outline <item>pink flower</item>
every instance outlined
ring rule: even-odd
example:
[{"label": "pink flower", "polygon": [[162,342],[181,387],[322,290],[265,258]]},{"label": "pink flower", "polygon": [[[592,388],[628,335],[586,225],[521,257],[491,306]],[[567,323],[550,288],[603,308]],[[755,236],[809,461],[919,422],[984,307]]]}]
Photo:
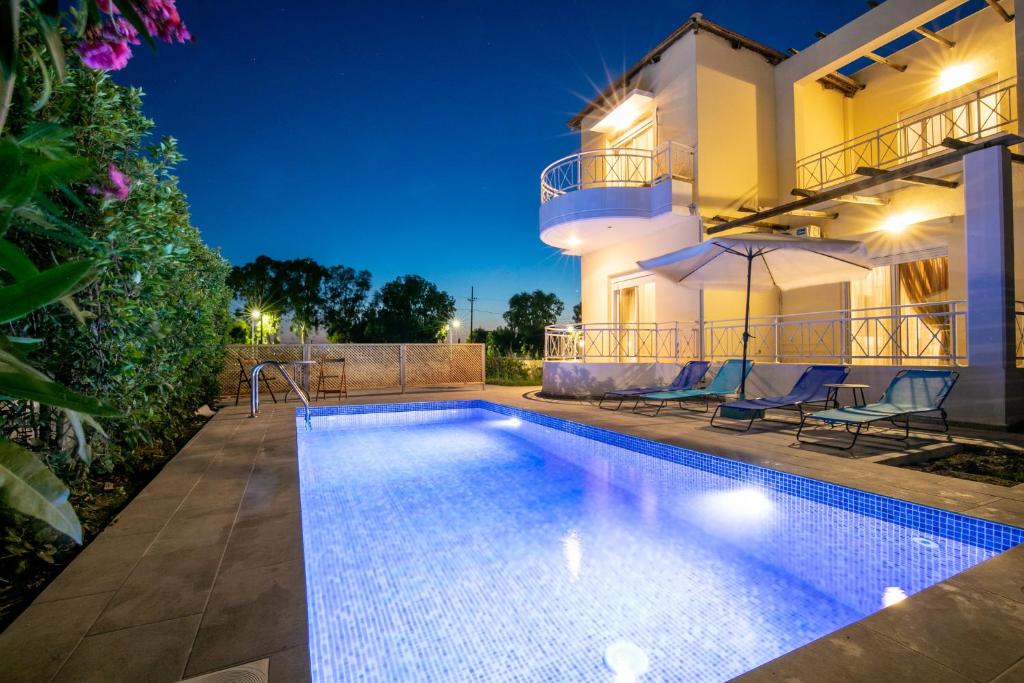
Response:
[{"label": "pink flower", "polygon": [[101,194],[108,199],[115,199],[119,201],[123,201],[127,199],[129,195],[131,187],[130,178],[119,169],[112,162],[108,166],[108,171],[109,185],[102,188],[96,185],[92,185],[87,188],[88,193],[95,195]]},{"label": "pink flower", "polygon": [[78,44],[76,49],[84,64],[91,68],[101,70],[119,70],[125,67],[132,54],[131,50],[127,43],[121,42],[86,41]]},{"label": "pink flower", "polygon": [[[91,68],[106,70],[117,70],[125,67],[132,54],[129,45],[137,45],[141,42],[136,28],[122,16],[112,0],[97,0],[97,7],[109,16],[105,20],[88,28],[83,41],[76,48],[84,64]],[[132,0],[148,34],[170,43],[191,41],[192,37],[182,20],[175,6],[175,0]]]}]

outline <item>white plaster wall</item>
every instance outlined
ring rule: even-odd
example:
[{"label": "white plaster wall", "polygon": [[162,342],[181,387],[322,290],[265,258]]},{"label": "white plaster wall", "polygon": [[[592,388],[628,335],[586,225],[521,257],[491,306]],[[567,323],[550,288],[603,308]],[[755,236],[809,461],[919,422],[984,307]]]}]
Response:
[{"label": "white plaster wall", "polygon": [[[599,396],[612,389],[667,384],[678,372],[680,365],[669,363],[619,364],[615,363],[548,362],[543,365],[543,392],[553,396]],[[994,404],[997,399],[985,392],[984,385],[971,381],[971,368],[956,368],[962,375],[945,405],[950,421],[985,426],[1002,427],[994,417],[1002,411],[1002,407]],[[779,395],[786,394],[808,365],[802,364],[786,364],[763,363],[755,365],[747,379],[747,397]],[[854,383],[863,383],[872,386],[865,392],[869,402],[877,400],[898,370],[913,366],[894,367],[886,366],[853,366],[847,381]],[[848,404],[852,400],[844,389],[839,402]],[[717,363],[708,374],[711,378],[717,367]]]}]

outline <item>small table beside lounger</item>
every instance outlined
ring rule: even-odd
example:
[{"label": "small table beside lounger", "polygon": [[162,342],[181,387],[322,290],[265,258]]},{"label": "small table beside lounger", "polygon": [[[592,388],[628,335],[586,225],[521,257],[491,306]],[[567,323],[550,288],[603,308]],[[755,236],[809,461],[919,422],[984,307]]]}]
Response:
[{"label": "small table beside lounger", "polygon": [[853,407],[866,405],[865,390],[870,388],[869,384],[848,383],[843,382],[839,383],[833,383],[822,385],[829,390],[825,402],[826,408],[830,405],[835,408],[839,408],[838,397],[839,390],[844,389],[850,390],[853,398]]}]

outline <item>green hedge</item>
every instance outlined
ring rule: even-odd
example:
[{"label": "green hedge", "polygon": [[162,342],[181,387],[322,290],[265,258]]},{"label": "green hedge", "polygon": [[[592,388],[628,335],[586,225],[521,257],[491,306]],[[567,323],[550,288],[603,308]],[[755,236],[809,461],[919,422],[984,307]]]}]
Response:
[{"label": "green hedge", "polygon": [[[49,306],[6,326],[8,335],[42,339],[29,359],[36,366],[69,388],[101,398],[118,410],[119,417],[100,420],[106,435],[88,432],[93,458],[90,466],[75,457],[76,441],[63,414],[42,405],[0,400],[0,423],[5,435],[37,453],[67,484],[88,537],[104,525],[112,511],[139,486],[139,472],[151,470],[176,450],[197,427],[196,409],[217,397],[216,375],[222,364],[230,294],[225,282],[230,265],[203,241],[198,230],[191,225],[187,200],[173,172],[183,159],[170,137],[149,146],[146,139],[154,124],[141,114],[142,92],[117,85],[103,72],[71,68],[63,85],[39,113],[14,109],[8,127],[14,136],[39,119],[55,123],[72,133],[75,151],[101,173],[113,163],[131,179],[131,192],[124,201],[104,196],[101,188],[76,187],[75,196],[56,196],[70,227],[60,235],[48,230],[10,230],[5,237],[23,249],[40,269],[82,258],[98,260],[96,281],[74,297],[86,320],[80,322],[64,306]],[[48,566],[72,551],[71,543],[40,523],[0,509],[0,522],[7,528],[0,550],[0,626],[24,599],[16,593],[40,584]]]}]

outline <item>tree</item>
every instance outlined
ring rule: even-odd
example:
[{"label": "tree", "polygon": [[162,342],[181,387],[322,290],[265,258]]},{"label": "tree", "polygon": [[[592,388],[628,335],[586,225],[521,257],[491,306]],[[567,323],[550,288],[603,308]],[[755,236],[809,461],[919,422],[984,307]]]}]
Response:
[{"label": "tree", "polygon": [[487,339],[488,351],[501,355],[513,355],[519,352],[519,344],[515,333],[507,327],[499,326],[487,334]]},{"label": "tree", "polygon": [[279,315],[285,311],[287,299],[284,289],[284,282],[280,274],[284,263],[264,255],[260,255],[254,261],[232,268],[227,280],[228,285],[232,290],[235,297],[243,301],[246,316],[257,312],[253,317],[258,318],[263,313]]},{"label": "tree", "polygon": [[470,343],[487,343],[489,333],[486,329],[478,327],[470,331],[467,341]]},{"label": "tree", "polygon": [[358,341],[361,337],[368,297],[371,285],[371,273],[365,270],[357,271],[349,267],[338,265],[329,268],[321,286],[322,319],[327,331],[330,341],[337,343]]},{"label": "tree", "polygon": [[546,293],[539,289],[532,292],[523,292],[513,295],[509,300],[508,309],[503,316],[509,328],[515,335],[521,350],[531,355],[539,355],[543,349],[544,341],[544,328],[555,323],[564,310],[564,303],[553,293]]},{"label": "tree", "polygon": [[455,311],[455,299],[439,289],[432,283],[417,275],[406,275],[397,278],[387,283],[374,295],[366,315],[364,334],[367,341],[380,342],[436,342],[442,338]]},{"label": "tree", "polygon": [[575,324],[582,324],[582,303],[578,302],[573,306],[572,315],[572,322]]},{"label": "tree", "polygon": [[322,290],[324,282],[329,273],[328,269],[310,258],[302,258],[283,261],[279,263],[276,274],[283,297],[285,311],[291,315],[291,331],[299,337],[300,343],[305,343],[307,336],[323,324],[323,305]]}]

